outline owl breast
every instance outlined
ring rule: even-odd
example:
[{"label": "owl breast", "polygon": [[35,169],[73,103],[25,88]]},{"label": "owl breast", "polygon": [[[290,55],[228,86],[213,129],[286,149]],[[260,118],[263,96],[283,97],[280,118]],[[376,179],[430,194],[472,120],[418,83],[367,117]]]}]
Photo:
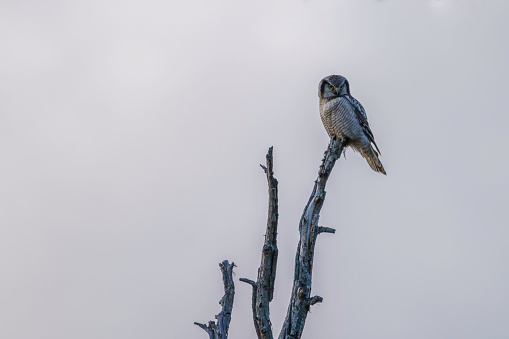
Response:
[{"label": "owl breast", "polygon": [[353,141],[365,138],[364,134],[355,114],[354,110],[350,103],[344,97],[339,97],[331,100],[321,99],[320,102],[320,113],[322,121],[327,132],[331,138],[334,136],[343,139],[348,139]]}]

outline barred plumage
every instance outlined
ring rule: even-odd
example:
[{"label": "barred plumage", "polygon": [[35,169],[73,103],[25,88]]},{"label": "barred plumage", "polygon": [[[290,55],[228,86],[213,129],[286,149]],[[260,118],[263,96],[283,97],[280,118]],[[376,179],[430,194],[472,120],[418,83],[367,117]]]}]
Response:
[{"label": "barred plumage", "polygon": [[386,174],[383,166],[377,155],[381,154],[375,142],[374,137],[369,125],[365,111],[360,102],[350,95],[349,82],[342,76],[336,74],[323,78],[319,85],[320,111],[320,115],[325,128],[330,137],[337,137],[344,141],[354,150],[360,153],[367,161],[370,166],[374,171]]}]

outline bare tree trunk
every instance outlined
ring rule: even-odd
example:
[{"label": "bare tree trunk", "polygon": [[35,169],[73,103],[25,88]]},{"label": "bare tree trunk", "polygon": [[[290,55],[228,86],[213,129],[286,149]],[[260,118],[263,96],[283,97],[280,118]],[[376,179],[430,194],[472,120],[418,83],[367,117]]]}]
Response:
[{"label": "bare tree trunk", "polygon": [[319,296],[311,296],[312,273],[314,254],[314,250],[318,234],[323,233],[335,233],[334,229],[327,227],[318,226],[319,214],[325,198],[325,185],[337,159],[339,158],[344,147],[344,145],[340,140],[332,139],[324,155],[314,187],[310,198],[305,208],[299,224],[300,239],[297,250],[295,261],[294,281],[290,303],[282,329],[278,339],[297,339],[301,338],[306,319],[310,306],[324,299]]},{"label": "bare tree trunk", "polygon": [[235,291],[233,277],[233,268],[235,265],[232,261],[231,265],[227,260],[225,260],[219,264],[222,274],[222,279],[223,281],[225,294],[221,299],[219,303],[221,304],[222,308],[221,312],[216,316],[217,322],[213,321],[209,321],[208,326],[207,325],[195,322],[194,324],[205,330],[209,335],[209,339],[227,339],[229,326],[231,319],[231,315],[233,307]]},{"label": "bare tree trunk", "polygon": [[269,201],[267,227],[265,236],[265,240],[262,252],[261,264],[258,270],[257,282],[242,277],[240,281],[251,284],[253,288],[252,302],[253,318],[255,328],[258,338],[263,339],[273,339],[272,326],[270,321],[269,302],[273,300],[274,285],[276,273],[277,258],[278,254],[277,243],[278,208],[277,181],[273,175],[273,148],[270,147],[266,156],[266,166],[261,165],[265,172],[267,177],[269,192]]}]

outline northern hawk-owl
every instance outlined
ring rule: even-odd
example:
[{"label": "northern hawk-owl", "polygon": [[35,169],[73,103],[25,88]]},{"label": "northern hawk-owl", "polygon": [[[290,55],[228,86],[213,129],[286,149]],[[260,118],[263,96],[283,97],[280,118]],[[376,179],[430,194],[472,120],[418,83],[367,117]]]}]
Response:
[{"label": "northern hawk-owl", "polygon": [[367,161],[370,166],[374,171],[386,174],[383,166],[377,155],[381,154],[376,144],[373,134],[369,126],[364,108],[355,98],[351,96],[348,80],[341,75],[330,75],[321,80],[318,91],[320,102],[320,115],[324,126],[329,136],[338,138],[344,142],[354,150],[360,153]]}]

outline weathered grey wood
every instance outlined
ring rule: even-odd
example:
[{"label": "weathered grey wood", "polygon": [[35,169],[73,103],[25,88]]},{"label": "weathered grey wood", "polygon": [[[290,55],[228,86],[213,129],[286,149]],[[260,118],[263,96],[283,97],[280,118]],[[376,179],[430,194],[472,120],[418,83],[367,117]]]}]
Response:
[{"label": "weathered grey wood", "polygon": [[266,166],[261,165],[265,172],[267,177],[269,194],[269,201],[267,225],[260,266],[258,270],[258,276],[256,282],[243,278],[239,280],[248,283],[253,287],[252,301],[253,319],[256,332],[259,339],[273,339],[272,327],[270,319],[269,303],[273,298],[278,253],[277,244],[278,204],[278,181],[274,178],[273,167],[273,147],[270,147],[266,156]]},{"label": "weathered grey wood", "polygon": [[233,307],[235,290],[233,278],[233,269],[235,265],[232,261],[231,265],[227,260],[222,261],[219,265],[222,273],[222,277],[225,293],[219,302],[223,308],[220,313],[216,315],[217,323],[213,321],[209,321],[208,326],[207,325],[195,322],[194,324],[206,331],[209,335],[209,339],[227,339],[229,326]]},{"label": "weathered grey wood", "polygon": [[297,339],[301,338],[307,316],[310,306],[323,300],[320,296],[311,297],[312,270],[313,266],[314,250],[318,233],[335,233],[334,229],[327,227],[318,226],[319,214],[325,198],[325,188],[327,180],[333,168],[335,163],[339,158],[344,147],[344,145],[340,140],[332,139],[324,155],[311,196],[305,208],[299,224],[300,237],[295,260],[295,265],[294,280],[291,298],[285,320],[278,339]]}]

